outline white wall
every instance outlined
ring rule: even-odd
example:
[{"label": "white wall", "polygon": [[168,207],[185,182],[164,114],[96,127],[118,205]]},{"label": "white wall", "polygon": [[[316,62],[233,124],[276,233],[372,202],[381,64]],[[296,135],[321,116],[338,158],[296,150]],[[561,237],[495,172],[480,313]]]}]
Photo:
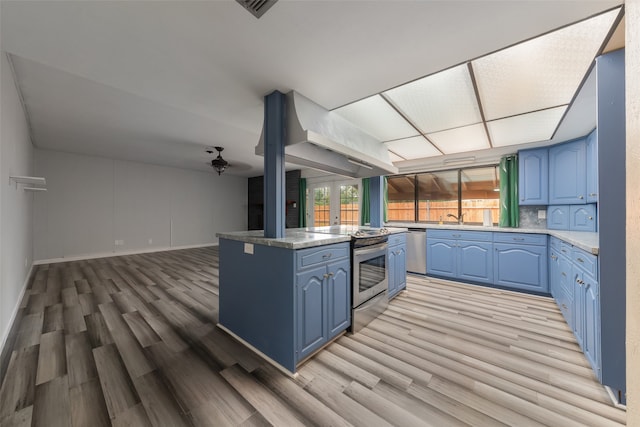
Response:
[{"label": "white wall", "polygon": [[[34,207],[34,259],[42,260],[87,256],[217,243],[216,232],[247,229],[247,179],[224,174],[220,176],[214,174],[112,159],[36,149],[35,154],[35,171],[47,179],[47,192],[37,196]],[[123,245],[115,245],[115,240],[123,240]]]},{"label": "white wall", "polygon": [[35,194],[22,191],[22,186],[9,185],[9,175],[32,175],[32,167],[33,151],[26,119],[6,54],[2,51],[0,70],[0,95],[1,99],[0,112],[1,119],[0,144],[0,347],[2,347],[8,335],[11,321],[19,302],[20,295],[24,287],[32,261],[32,201]]}]

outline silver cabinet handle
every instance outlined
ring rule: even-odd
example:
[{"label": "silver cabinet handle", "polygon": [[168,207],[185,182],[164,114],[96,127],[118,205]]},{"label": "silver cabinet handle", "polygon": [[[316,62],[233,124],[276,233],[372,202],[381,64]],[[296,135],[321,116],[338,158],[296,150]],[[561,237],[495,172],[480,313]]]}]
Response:
[{"label": "silver cabinet handle", "polygon": [[562,307],[566,310],[568,307],[564,304],[562,304]]},{"label": "silver cabinet handle", "polygon": [[597,193],[589,193],[589,197],[593,197],[597,196]]},{"label": "silver cabinet handle", "polygon": [[561,275],[565,277],[568,275],[564,272],[562,272]]},{"label": "silver cabinet handle", "polygon": [[331,272],[329,274],[328,272],[328,277],[331,277],[335,275],[333,274],[335,273]]},{"label": "silver cabinet handle", "polygon": [[514,236],[513,240],[516,241],[523,241],[526,239],[522,238],[515,238]]},{"label": "silver cabinet handle", "polygon": [[324,259],[327,259],[331,257],[332,255],[332,253],[327,253],[329,254],[325,254],[321,257]]},{"label": "silver cabinet handle", "polygon": [[593,220],[593,217],[591,216],[588,217],[589,220]]},{"label": "silver cabinet handle", "polygon": [[580,199],[584,199],[584,197],[585,196],[581,195],[577,197]]},{"label": "silver cabinet handle", "polygon": [[577,260],[578,262],[583,263],[584,263],[584,260],[583,259],[578,257]]},{"label": "silver cabinet handle", "polygon": [[324,275],[323,273],[323,278],[326,279],[330,276],[326,273]]},{"label": "silver cabinet handle", "polygon": [[584,280],[583,282],[582,280],[577,278],[576,281],[579,285],[580,285],[584,284]]}]

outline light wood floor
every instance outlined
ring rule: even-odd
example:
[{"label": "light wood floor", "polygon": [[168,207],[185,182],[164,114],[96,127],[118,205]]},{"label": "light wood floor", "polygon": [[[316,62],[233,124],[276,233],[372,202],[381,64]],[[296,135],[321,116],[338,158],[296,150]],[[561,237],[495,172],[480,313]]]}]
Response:
[{"label": "light wood floor", "polygon": [[625,425],[625,413],[613,407],[595,378],[552,299],[409,276],[408,290],[392,301],[386,312],[358,334],[343,336],[302,366],[296,379],[286,377],[217,329],[218,256],[216,247],[45,265],[37,267],[10,340],[12,346],[0,392],[0,426],[172,426],[357,425],[370,427],[387,425],[478,426],[510,425],[593,426]]}]

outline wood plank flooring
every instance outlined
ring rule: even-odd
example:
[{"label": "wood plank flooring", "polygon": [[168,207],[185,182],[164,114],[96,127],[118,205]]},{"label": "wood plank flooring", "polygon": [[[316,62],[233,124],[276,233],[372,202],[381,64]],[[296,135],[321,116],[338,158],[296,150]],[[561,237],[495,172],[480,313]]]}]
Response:
[{"label": "wood plank flooring", "polygon": [[214,247],[80,261],[38,266],[24,298],[3,367],[0,391],[0,426],[262,426],[269,425],[368,426],[624,426],[626,413],[612,406],[605,391],[596,379],[552,299],[409,275],[407,290],[394,299],[385,313],[356,335],[344,335],[299,368],[299,375],[292,380],[216,328],[218,301],[218,249]]}]

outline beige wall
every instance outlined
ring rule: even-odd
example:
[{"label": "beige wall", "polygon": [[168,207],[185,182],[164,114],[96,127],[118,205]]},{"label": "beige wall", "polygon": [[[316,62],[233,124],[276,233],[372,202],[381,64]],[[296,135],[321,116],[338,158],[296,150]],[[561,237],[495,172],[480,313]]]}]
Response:
[{"label": "beige wall", "polygon": [[640,426],[640,36],[640,0],[626,0],[626,49],[625,53],[626,71],[626,161],[627,181],[626,185],[627,215],[627,240],[626,245],[627,261],[627,304],[626,346],[627,374],[627,426]]}]

